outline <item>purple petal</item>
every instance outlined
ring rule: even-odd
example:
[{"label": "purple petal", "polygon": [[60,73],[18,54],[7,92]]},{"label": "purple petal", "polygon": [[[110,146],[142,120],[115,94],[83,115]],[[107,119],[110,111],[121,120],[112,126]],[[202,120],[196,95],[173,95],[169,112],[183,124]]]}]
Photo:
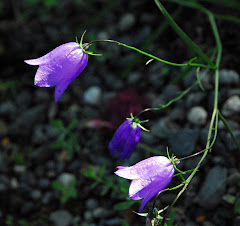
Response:
[{"label": "purple petal", "polygon": [[43,56],[39,58],[35,59],[25,60],[24,62],[30,65],[39,65],[48,63],[52,61],[56,61],[57,62],[61,61],[61,59],[65,56],[66,56],[71,52],[76,49],[80,47],[79,46],[76,42],[68,42],[70,43],[66,43],[59,46],[50,52]]},{"label": "purple petal", "polygon": [[128,138],[127,138],[122,150],[119,153],[118,158],[121,160],[125,159],[129,159],[132,154],[132,153],[136,147],[140,139],[141,135],[141,128],[137,126],[136,128],[132,128],[130,135],[129,134]]},{"label": "purple petal", "polygon": [[55,94],[55,102],[59,102],[57,101],[59,100],[66,89],[71,82],[71,80],[69,81],[63,80],[56,85],[54,96]]},{"label": "purple petal", "polygon": [[73,51],[66,56],[62,56],[62,59],[59,58],[59,61],[52,61],[46,64],[40,65],[38,70],[35,76],[35,85],[37,85],[43,87],[47,87],[56,85],[63,80],[70,81],[70,82],[76,78],[83,70],[86,67],[88,59],[88,55],[84,53],[83,52],[80,48],[78,48]]},{"label": "purple petal", "polygon": [[141,161],[134,165],[133,166],[117,170],[115,173],[116,174],[121,177],[128,179],[136,179],[144,177],[145,178],[152,178],[152,177],[161,175],[164,177],[168,175],[169,171],[171,171],[173,167],[171,161],[167,158],[163,156],[155,156]]},{"label": "purple petal", "polygon": [[126,140],[129,135],[131,131],[131,120],[126,120],[121,124],[114,134],[112,139],[111,140],[109,144],[109,147],[111,154],[114,154],[123,148],[124,145]]}]

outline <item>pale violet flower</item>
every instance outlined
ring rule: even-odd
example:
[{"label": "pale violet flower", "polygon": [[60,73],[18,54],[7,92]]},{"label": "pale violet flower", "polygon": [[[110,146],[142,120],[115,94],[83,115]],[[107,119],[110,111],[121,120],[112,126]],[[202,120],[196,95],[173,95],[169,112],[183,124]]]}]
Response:
[{"label": "pale violet flower", "polygon": [[24,62],[30,65],[38,65],[39,67],[36,73],[35,77],[34,84],[40,87],[48,87],[55,86],[55,101],[57,102],[60,98],[70,83],[83,71],[87,64],[88,60],[88,54],[83,51],[80,47],[78,43],[74,42],[68,42],[70,43],[63,44],[53,50],[45,55],[39,58],[35,59],[25,60]]},{"label": "pale violet flower", "polygon": [[140,213],[146,204],[152,197],[156,195],[168,185],[172,179],[174,172],[174,167],[171,161],[167,158],[163,156],[155,156],[141,161],[134,165],[129,167],[119,166],[115,174],[126,179],[132,180],[129,189],[129,197],[134,200],[144,199],[140,207],[139,211]]}]

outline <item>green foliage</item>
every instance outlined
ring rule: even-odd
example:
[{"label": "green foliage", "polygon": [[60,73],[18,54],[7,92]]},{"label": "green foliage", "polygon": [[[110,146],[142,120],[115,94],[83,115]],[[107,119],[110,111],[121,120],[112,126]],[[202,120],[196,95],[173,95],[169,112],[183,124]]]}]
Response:
[{"label": "green foliage", "polygon": [[80,149],[77,136],[74,132],[73,130],[75,129],[78,123],[78,121],[76,120],[71,121],[67,127],[64,126],[62,121],[60,120],[53,120],[51,123],[54,128],[54,131],[59,133],[59,135],[57,139],[51,146],[52,148],[57,149],[63,149],[67,150],[68,156],[71,160],[72,156],[73,158],[74,152],[78,152]]},{"label": "green foliage", "polygon": [[5,221],[5,224],[11,226],[13,225],[13,217],[12,216],[8,216]]},{"label": "green foliage", "polygon": [[[8,216],[5,221],[5,224],[9,226],[13,226],[17,224],[14,223],[14,220],[12,216]],[[23,226],[29,226],[29,222],[23,219],[19,219],[21,220],[18,220],[18,224],[16,225]]]},{"label": "green foliage", "polygon": [[[15,80],[9,81],[11,80],[7,81],[0,80],[0,93],[1,91],[4,92],[8,91],[10,90],[13,95],[16,94],[16,90],[19,85],[19,81],[13,81]],[[0,12],[1,10],[1,3],[0,5]]]},{"label": "green foliage", "polygon": [[240,212],[240,198],[238,198],[235,203],[234,206],[234,210],[235,214],[238,214],[239,216]]},{"label": "green foliage", "polygon": [[96,169],[91,165],[92,166],[89,166],[88,170],[81,170],[81,173],[86,177],[94,180],[94,183],[89,187],[92,189],[96,188],[96,186],[101,186],[101,190],[100,194],[103,196],[107,194],[110,190],[112,190],[118,194],[118,198],[122,200],[124,200],[123,201],[115,205],[114,204],[114,209],[120,210],[124,210],[130,208],[131,206],[140,201],[132,200],[128,197],[129,181],[119,177],[114,176],[116,175],[110,176],[106,176],[105,171],[105,166],[102,166],[99,171]]},{"label": "green foliage", "polygon": [[44,7],[48,8],[52,8],[58,5],[60,1],[61,0],[25,0],[26,3],[30,5],[36,5],[40,3],[41,3],[45,6]]},{"label": "green foliage", "polygon": [[62,192],[62,194],[61,199],[60,199],[62,203],[66,203],[70,198],[75,198],[77,197],[76,184],[76,180],[74,179],[72,179],[68,185],[69,186],[65,186],[62,182],[58,180],[54,180],[52,183],[53,188]]}]

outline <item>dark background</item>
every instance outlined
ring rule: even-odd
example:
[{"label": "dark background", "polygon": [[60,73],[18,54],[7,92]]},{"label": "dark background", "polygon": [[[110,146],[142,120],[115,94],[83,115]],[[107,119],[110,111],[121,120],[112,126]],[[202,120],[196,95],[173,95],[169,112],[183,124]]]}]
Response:
[{"label": "dark background", "polygon": [[[91,49],[97,53],[103,53],[102,57],[89,56],[88,65],[81,75],[71,83],[58,103],[54,103],[54,88],[41,88],[33,85],[34,77],[37,67],[27,65],[22,61],[42,56],[61,44],[74,41],[76,36],[80,39],[83,32],[87,30],[84,40],[86,42],[96,39],[112,39],[144,50],[163,59],[179,63],[185,62],[195,56],[187,46],[169,26],[153,1],[141,0],[136,1],[120,0],[116,1],[92,0],[87,1],[75,0],[46,0],[42,1],[30,0],[1,0],[0,5],[0,171],[0,224],[5,225],[12,217],[14,225],[56,225],[56,219],[69,220],[66,225],[122,225],[123,218],[129,225],[144,225],[145,218],[133,214],[131,210],[138,211],[140,202],[125,210],[114,210],[114,205],[125,200],[126,195],[121,196],[111,187],[106,194],[100,195],[105,183],[101,183],[93,189],[89,189],[95,181],[84,176],[80,171],[93,165],[98,173],[103,165],[106,169],[104,178],[110,181],[117,165],[130,165],[156,154],[149,152],[145,145],[164,153],[167,146],[174,150],[182,149],[176,154],[178,158],[203,150],[206,143],[206,136],[212,109],[214,81],[211,72],[204,83],[205,93],[198,87],[193,90],[190,97],[185,97],[178,102],[163,110],[141,116],[150,119],[149,124],[143,125],[150,129],[151,133],[143,133],[140,145],[128,161],[118,161],[116,156],[110,156],[108,144],[115,130],[131,112],[136,113],[146,107],[151,107],[168,102],[193,83],[196,77],[193,71],[177,84],[171,83],[182,70],[154,61],[146,66],[149,57],[140,56],[131,50],[111,43],[99,43]],[[191,184],[175,205],[175,225],[237,225],[239,221],[239,212],[234,211],[234,204],[223,198],[226,194],[239,198],[239,153],[224,126],[220,125],[216,144]],[[223,47],[223,52],[220,69],[227,69],[227,79],[220,81],[219,105],[221,110],[226,108],[226,101],[233,96],[240,96],[239,74],[240,32],[239,23],[216,19]],[[163,4],[179,25],[205,53],[216,47],[208,18],[202,12],[163,1]],[[80,151],[75,151],[71,157],[67,156],[69,146],[51,148],[60,135],[54,131],[52,120],[61,120],[65,127],[74,120],[79,121],[72,131],[77,137],[76,144]],[[69,199],[64,205],[60,200],[62,193],[53,188],[52,182],[66,173],[76,180],[77,197]],[[239,8],[229,7],[203,1],[204,5],[214,13],[239,17]],[[240,138],[239,109],[235,109],[225,115],[238,139]],[[200,106],[207,114],[207,119],[201,125],[190,120],[188,114],[194,106]],[[157,203],[159,210],[172,202],[178,191],[162,195]],[[186,170],[196,167],[199,156],[188,161],[181,163],[180,168]],[[100,123],[90,128],[88,123],[98,118],[102,122],[109,122],[108,127]],[[93,86],[100,92],[92,92],[90,97],[88,92]],[[172,186],[180,183],[179,179],[174,179]],[[216,197],[207,196],[208,191]],[[240,103],[237,101],[231,109]],[[235,73],[232,77],[228,73]],[[210,191],[213,186],[216,190]]]}]

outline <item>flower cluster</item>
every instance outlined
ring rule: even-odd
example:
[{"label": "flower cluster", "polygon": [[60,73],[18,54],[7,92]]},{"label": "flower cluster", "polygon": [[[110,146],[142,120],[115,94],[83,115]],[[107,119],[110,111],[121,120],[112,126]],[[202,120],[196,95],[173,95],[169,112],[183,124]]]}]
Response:
[{"label": "flower cluster", "polygon": [[[48,87],[55,86],[55,101],[58,101],[68,86],[84,69],[88,62],[88,52],[84,51],[81,38],[81,43],[71,42],[61,45],[45,55],[37,59],[25,60],[25,63],[32,65],[38,65],[39,67],[35,76],[34,84],[41,87]],[[129,197],[134,200],[144,199],[139,209],[140,213],[149,200],[165,188],[170,182],[174,174],[174,167],[172,163],[168,158],[161,156],[155,156],[141,161],[134,165],[129,167],[119,166],[115,174],[121,177],[132,180],[129,189]],[[117,153],[120,160],[129,159],[137,145],[141,136],[141,129],[143,129],[138,118],[131,115],[131,117],[122,123],[113,136],[113,137],[109,144],[109,148],[112,155]]]}]

